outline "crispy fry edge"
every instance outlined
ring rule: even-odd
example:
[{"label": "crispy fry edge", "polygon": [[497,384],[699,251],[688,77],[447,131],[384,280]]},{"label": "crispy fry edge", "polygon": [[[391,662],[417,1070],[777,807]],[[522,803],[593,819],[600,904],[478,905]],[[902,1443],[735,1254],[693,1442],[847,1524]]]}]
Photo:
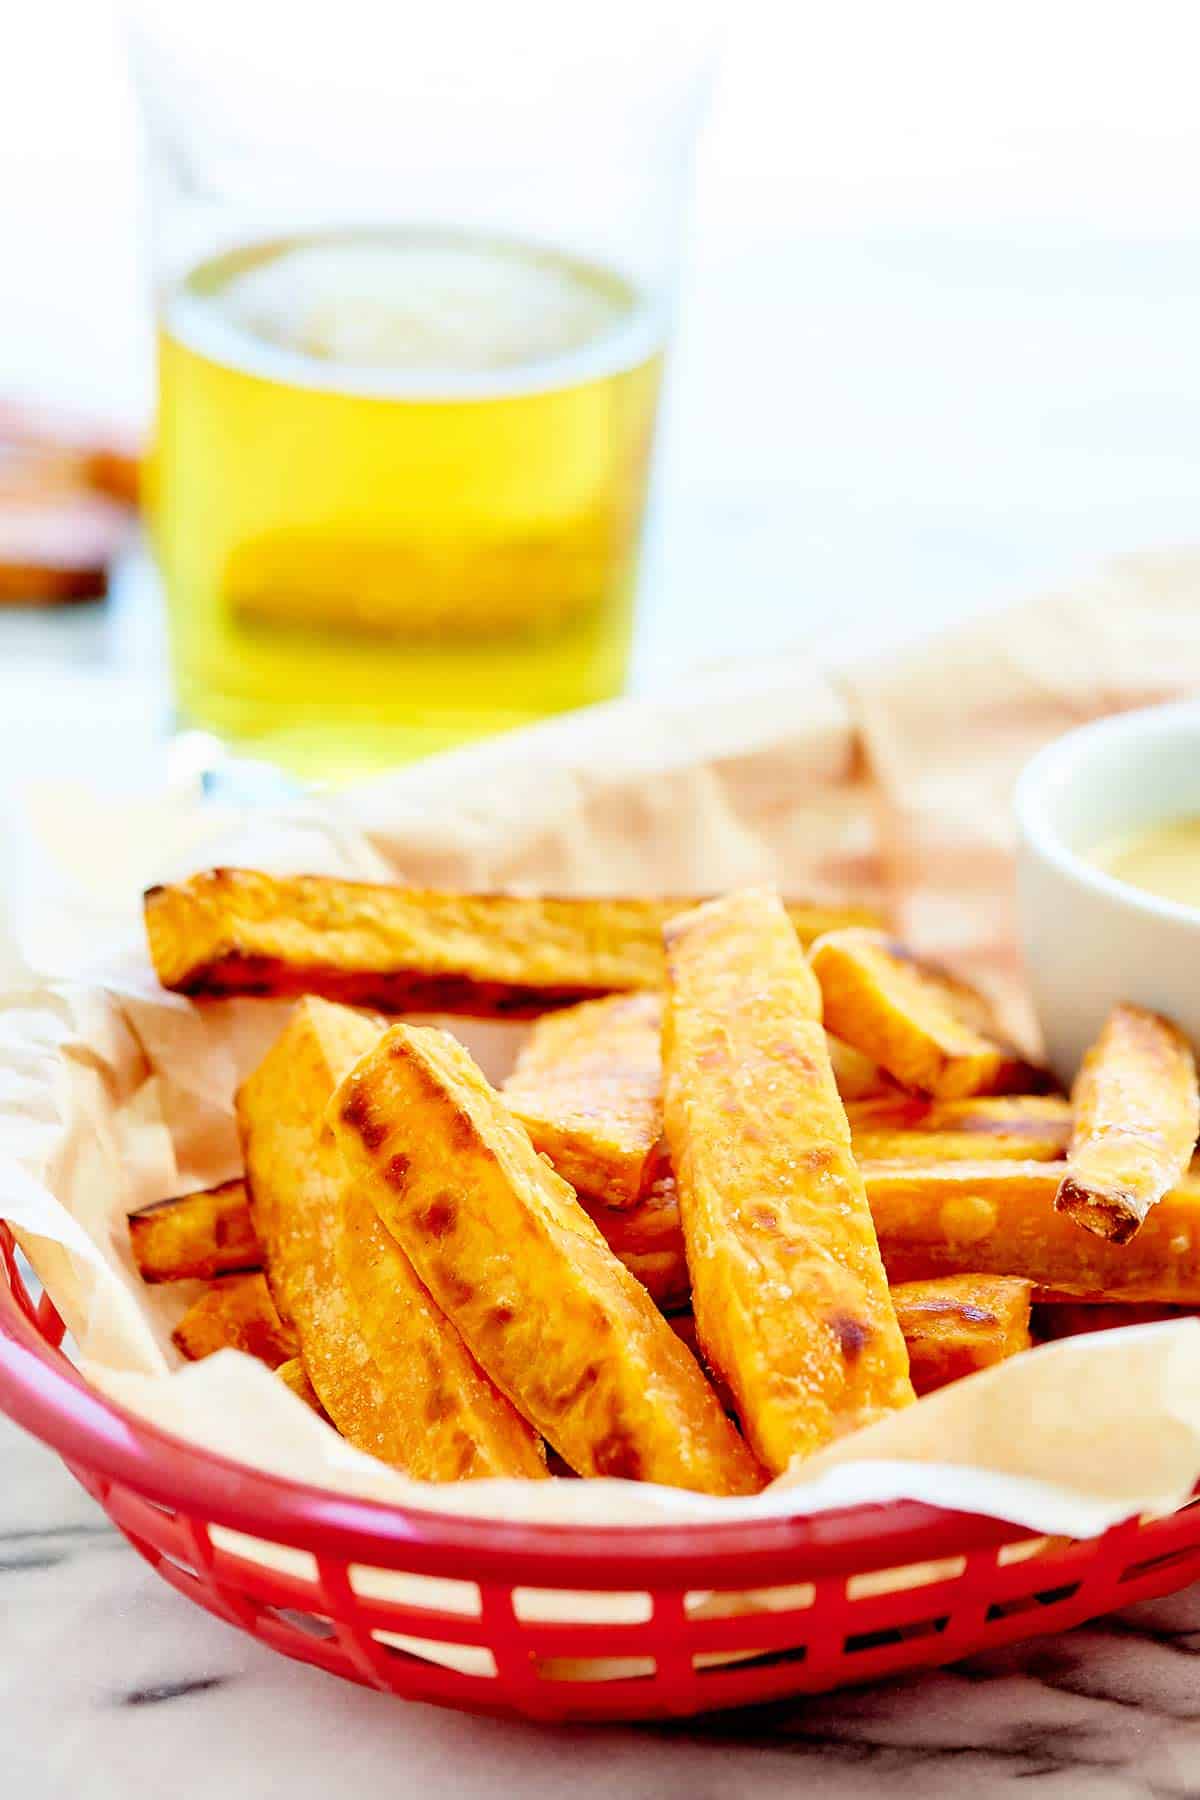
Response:
[{"label": "crispy fry edge", "polygon": [[1200,1130],[1200,1106],[1195,1061],[1186,1039],[1170,1021],[1141,1007],[1115,1006],[1099,1037],[1083,1059],[1072,1096],[1075,1124],[1067,1154],[1068,1170],[1055,1197],[1055,1208],[1086,1230],[1120,1245],[1128,1242],[1141,1227],[1149,1211],[1187,1172]]}]

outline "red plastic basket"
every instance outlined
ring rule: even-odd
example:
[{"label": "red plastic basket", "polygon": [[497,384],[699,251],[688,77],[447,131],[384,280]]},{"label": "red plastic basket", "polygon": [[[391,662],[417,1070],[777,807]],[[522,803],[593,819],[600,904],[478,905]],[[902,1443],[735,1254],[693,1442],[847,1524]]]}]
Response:
[{"label": "red plastic basket", "polygon": [[[287,1655],[400,1696],[494,1714],[516,1714],[551,1721],[670,1717],[775,1700],[937,1665],[1025,1637],[1062,1629],[1134,1601],[1176,1590],[1200,1575],[1200,1500],[1167,1517],[1128,1521],[1089,1541],[1038,1538],[1004,1522],[907,1502],[836,1510],[813,1518],[646,1528],[553,1527],[483,1522],[352,1499],[268,1475],[199,1450],[135,1417],[91,1389],[61,1351],[62,1323],[46,1297],[35,1305],[20,1276],[11,1232],[0,1221],[0,1409],[56,1450],[135,1548],[183,1595]],[[414,1578],[428,1605],[386,1596],[387,1575]],[[625,1595],[631,1623],[598,1619],[596,1596]],[[446,1666],[466,1648],[466,1668]]]}]

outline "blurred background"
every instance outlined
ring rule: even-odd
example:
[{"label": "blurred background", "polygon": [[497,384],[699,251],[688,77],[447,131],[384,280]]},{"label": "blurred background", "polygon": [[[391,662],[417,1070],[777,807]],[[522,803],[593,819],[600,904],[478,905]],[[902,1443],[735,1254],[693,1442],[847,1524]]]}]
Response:
[{"label": "blurred background", "polygon": [[[840,0],[836,7],[746,0],[729,10],[713,101],[700,139],[678,335],[669,367],[658,477],[635,648],[634,685],[650,688],[691,665],[805,644],[822,656],[890,642],[1074,574],[1110,552],[1193,540],[1200,520],[1200,120],[1194,100],[1200,17],[1190,0],[1007,0],[1003,8],[934,0]],[[4,104],[0,111],[0,396],[65,404],[143,427],[150,413],[152,345],[136,119],[116,16],[104,0],[45,0],[11,13],[4,29]],[[0,747],[44,726],[39,767],[77,771],[85,738],[118,774],[140,769],[167,707],[157,606],[145,566],[120,577],[108,605],[35,616],[13,607],[0,616]],[[602,11],[580,9],[580,32],[603,29]]]}]

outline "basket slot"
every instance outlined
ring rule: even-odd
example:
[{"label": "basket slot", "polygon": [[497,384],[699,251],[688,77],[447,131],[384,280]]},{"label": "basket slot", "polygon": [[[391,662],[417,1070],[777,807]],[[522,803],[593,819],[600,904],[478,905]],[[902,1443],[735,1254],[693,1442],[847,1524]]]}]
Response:
[{"label": "basket slot", "polygon": [[202,1578],[193,1568],[127,1528],[122,1528],[125,1538],[144,1560],[179,1591],[191,1594],[199,1587],[204,1585]]},{"label": "basket slot", "polygon": [[982,1554],[978,1572],[980,1588],[986,1590],[989,1603],[1002,1603],[1091,1577],[1096,1570],[1097,1546],[1095,1540],[1047,1539],[1047,1548],[1025,1560],[990,1566],[986,1554]]},{"label": "basket slot", "polygon": [[345,1605],[334,1604],[323,1582],[322,1596],[334,1617],[352,1619],[377,1636],[382,1633],[451,1644],[478,1645],[490,1642],[489,1634],[481,1619],[437,1612],[421,1608],[379,1604],[351,1596]]},{"label": "basket slot", "polygon": [[[706,1710],[729,1709],[752,1705],[756,1706],[793,1698],[797,1693],[817,1691],[826,1686],[825,1675],[814,1673],[805,1650],[801,1647],[794,1653],[697,1670],[697,1695]],[[855,1664],[852,1678],[857,1681],[866,1678]],[[845,1671],[843,1678],[850,1679],[850,1671]]]},{"label": "basket slot", "polygon": [[478,1582],[448,1577],[430,1576],[399,1569],[352,1563],[347,1568],[348,1583],[354,1594],[362,1599],[400,1607],[406,1611],[427,1613],[431,1616],[452,1615],[477,1618],[482,1614],[482,1597]]},{"label": "basket slot", "polygon": [[1023,1539],[1000,1547],[996,1553],[997,1568],[1004,1568],[1023,1563],[1069,1545],[1072,1540],[1064,1537],[1038,1536]]},{"label": "basket slot", "polygon": [[1042,1607],[1057,1606],[1074,1597],[1079,1591],[1081,1583],[1073,1582],[1054,1588],[1034,1592],[990,1605],[985,1616],[988,1623]]},{"label": "basket slot", "polygon": [[334,1621],[322,1615],[291,1607],[280,1607],[265,1605],[259,1609],[259,1618],[273,1618],[289,1629],[320,1641],[332,1639],[338,1634]]},{"label": "basket slot", "polygon": [[463,1674],[482,1679],[495,1680],[498,1674],[495,1655],[486,1645],[418,1638],[376,1629],[369,1634],[372,1641],[380,1645],[388,1655],[445,1667]]},{"label": "basket slot", "polygon": [[843,1639],[879,1632],[901,1630],[917,1622],[970,1609],[972,1593],[956,1581],[923,1588],[897,1592],[854,1602],[849,1610],[839,1614]]},{"label": "basket slot", "polygon": [[362,1661],[354,1661],[339,1671],[352,1679],[411,1700],[475,1711],[502,1714],[510,1703],[509,1697],[501,1692],[496,1678],[465,1673],[381,1644],[376,1644],[365,1654],[370,1657],[371,1676],[365,1676]]},{"label": "basket slot", "polygon": [[1189,1562],[1200,1562],[1200,1548],[1183,1546],[1146,1559],[1127,1567],[1118,1578],[1119,1586],[1180,1568]]},{"label": "basket slot", "polygon": [[633,1625],[651,1620],[654,1608],[652,1597],[646,1590],[614,1590],[588,1591],[517,1586],[512,1591],[512,1607],[515,1618],[522,1623]]},{"label": "basket slot", "polygon": [[907,1593],[926,1587],[959,1579],[966,1572],[967,1562],[965,1555],[940,1560],[869,1571],[849,1577],[846,1583],[846,1597],[852,1603],[872,1600],[900,1593]]},{"label": "basket slot", "polygon": [[843,1653],[850,1656],[907,1643],[919,1638],[939,1635],[946,1631],[951,1615],[945,1614],[898,1625],[878,1628],[848,1635],[844,1640]]},{"label": "basket slot", "polygon": [[817,1589],[813,1582],[731,1592],[711,1589],[689,1590],[684,1595],[684,1614],[691,1620],[728,1619],[760,1615],[765,1612],[792,1612],[811,1607],[815,1602]]},{"label": "basket slot", "polygon": [[743,1670],[757,1670],[797,1665],[805,1661],[808,1655],[808,1645],[801,1644],[775,1650],[747,1650],[740,1652],[705,1652],[694,1654],[692,1658],[693,1669],[698,1676],[708,1679],[733,1667]]},{"label": "basket slot", "polygon": [[642,1655],[618,1656],[580,1658],[560,1657],[534,1657],[533,1667],[538,1677],[545,1682],[613,1683],[651,1680],[658,1671],[658,1664],[653,1657]]},{"label": "basket slot", "polygon": [[106,1505],[110,1516],[126,1536],[152,1548],[155,1555],[192,1577],[198,1577],[205,1564],[204,1556],[198,1555],[194,1529],[188,1520],[125,1488],[113,1485],[107,1497]]},{"label": "basket slot", "polygon": [[168,1552],[160,1550],[156,1553],[160,1564],[168,1564],[192,1580],[201,1580],[200,1572],[194,1567]]},{"label": "basket slot", "polygon": [[1141,1552],[1139,1561],[1152,1550],[1157,1554],[1178,1548],[1190,1548],[1196,1546],[1198,1539],[1197,1519],[1189,1506],[1161,1515],[1140,1526],[1120,1528],[1128,1532],[1130,1550]]},{"label": "basket slot", "polygon": [[276,1650],[290,1657],[319,1667],[330,1673],[360,1681],[365,1679],[348,1657],[344,1647],[336,1636],[321,1636],[301,1630],[288,1619],[264,1609],[257,1613],[247,1627],[252,1634]]},{"label": "basket slot", "polygon": [[213,1549],[243,1564],[268,1570],[272,1575],[288,1575],[294,1580],[315,1585],[318,1579],[317,1559],[310,1551],[254,1536],[215,1523],[208,1529]]}]

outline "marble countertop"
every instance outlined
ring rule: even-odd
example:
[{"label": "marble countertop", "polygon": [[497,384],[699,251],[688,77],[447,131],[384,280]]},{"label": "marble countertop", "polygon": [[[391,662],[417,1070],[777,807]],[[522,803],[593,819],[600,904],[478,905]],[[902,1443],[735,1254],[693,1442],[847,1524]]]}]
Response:
[{"label": "marble countertop", "polygon": [[1181,1800],[1200,1793],[1200,1585],[1182,1595],[1134,1607],[1097,1624],[970,1660],[949,1670],[778,1707],[659,1727],[551,1728],[467,1717],[377,1694],[290,1662],[187,1603],[148,1569],[50,1453],[0,1419],[0,1793],[28,1800],[130,1800],[139,1793],[225,1800],[312,1800],[327,1793],[418,1794],[425,1800],[521,1795],[521,1800],[557,1800],[568,1782],[574,1800],[660,1800],[664,1796],[766,1800],[819,1782],[822,1800],[878,1793],[982,1800],[1031,1790],[1049,1800]]}]

